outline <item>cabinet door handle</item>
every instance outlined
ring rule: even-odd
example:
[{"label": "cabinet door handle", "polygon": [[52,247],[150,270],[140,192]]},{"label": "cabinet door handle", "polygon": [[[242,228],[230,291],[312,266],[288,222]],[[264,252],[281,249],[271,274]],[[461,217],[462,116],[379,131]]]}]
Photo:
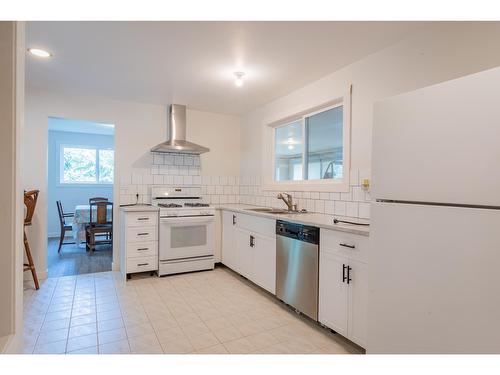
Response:
[{"label": "cabinet door handle", "polygon": [[232,218],[232,224],[235,225],[236,223],[236,217],[233,213]]},{"label": "cabinet door handle", "polygon": [[346,269],[347,268],[345,264],[343,264],[343,269],[342,282],[345,282],[347,278],[346,277],[345,273]]},{"label": "cabinet door handle", "polygon": [[254,247],[255,245],[255,237],[251,235],[250,236],[250,244],[249,242],[250,247]]},{"label": "cabinet door handle", "polygon": [[340,243],[339,245],[343,247],[352,248],[350,249],[355,249],[355,245],[352,245],[344,243]]},{"label": "cabinet door handle", "polygon": [[347,284],[349,284],[352,279],[350,277],[350,272],[352,269],[349,265],[347,268]]},{"label": "cabinet door handle", "polygon": [[149,264],[150,263],[141,263],[137,264],[137,266],[145,266]]}]

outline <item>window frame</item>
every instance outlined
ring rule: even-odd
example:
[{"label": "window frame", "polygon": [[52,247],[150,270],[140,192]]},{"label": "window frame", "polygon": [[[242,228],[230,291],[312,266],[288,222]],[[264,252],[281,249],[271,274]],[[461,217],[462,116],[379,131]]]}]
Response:
[{"label": "window frame", "polygon": [[[263,172],[263,189],[271,191],[308,191],[313,190],[318,191],[341,192],[349,192],[350,161],[351,125],[350,116],[351,118],[350,90],[343,96],[335,99],[318,106],[308,109],[296,114],[277,121],[265,124],[263,134],[264,139],[263,162],[262,168]],[[343,171],[341,179],[326,179],[308,180],[304,179],[307,175],[306,159],[308,136],[306,132],[306,118],[331,109],[339,107],[343,105]],[[276,145],[276,128],[288,125],[300,120],[302,124],[303,139],[302,156],[302,180],[296,180],[276,181],[276,155],[275,151]]]},{"label": "window frame", "polygon": [[[101,147],[95,146],[74,144],[60,143],[59,146],[59,161],[58,159],[59,167],[59,173],[57,185],[61,187],[92,186],[113,186],[115,178],[115,164],[114,159],[115,153],[115,149],[111,147]],[[64,148],[86,149],[91,150],[96,150],[96,181],[88,182],[84,182],[80,181],[76,182],[64,181]],[[99,176],[100,158],[99,151],[102,150],[109,150],[113,151],[113,182],[99,182]]]}]

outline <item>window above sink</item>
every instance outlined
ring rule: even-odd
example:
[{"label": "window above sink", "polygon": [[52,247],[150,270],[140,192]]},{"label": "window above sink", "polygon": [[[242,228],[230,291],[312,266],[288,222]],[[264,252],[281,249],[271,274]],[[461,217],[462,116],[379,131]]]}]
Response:
[{"label": "window above sink", "polygon": [[348,191],[349,186],[350,152],[350,90],[347,95],[317,107],[310,109],[276,122],[264,126],[265,145],[264,149],[263,178],[265,190],[296,191],[316,190],[323,191]]}]

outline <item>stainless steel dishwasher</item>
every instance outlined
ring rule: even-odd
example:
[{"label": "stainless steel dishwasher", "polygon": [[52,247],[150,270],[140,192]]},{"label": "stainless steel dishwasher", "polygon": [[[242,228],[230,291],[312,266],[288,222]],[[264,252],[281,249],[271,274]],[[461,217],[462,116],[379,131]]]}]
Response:
[{"label": "stainless steel dishwasher", "polygon": [[279,299],[292,306],[299,311],[317,321],[318,309],[318,289],[319,267],[319,228],[278,220],[276,226],[276,279],[276,294]]}]

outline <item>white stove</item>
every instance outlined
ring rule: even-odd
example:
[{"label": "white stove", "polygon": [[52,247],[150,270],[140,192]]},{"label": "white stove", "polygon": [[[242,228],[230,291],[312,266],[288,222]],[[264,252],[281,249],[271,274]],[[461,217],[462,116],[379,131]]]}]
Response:
[{"label": "white stove", "polygon": [[178,187],[174,188],[158,187],[152,187],[152,205],[160,207],[159,240],[159,276],[177,273],[210,269],[214,269],[214,242],[215,208],[203,202],[200,197],[193,194],[189,188]]}]

